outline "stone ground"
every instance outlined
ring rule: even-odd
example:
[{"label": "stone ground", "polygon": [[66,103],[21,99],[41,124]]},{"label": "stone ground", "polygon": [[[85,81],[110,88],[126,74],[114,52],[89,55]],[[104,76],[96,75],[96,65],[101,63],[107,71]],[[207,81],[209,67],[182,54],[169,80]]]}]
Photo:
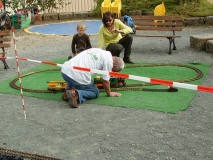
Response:
[{"label": "stone ground", "polygon": [[[0,137],[0,148],[6,148],[58,158],[66,160],[94,160],[111,159],[115,160],[168,159],[182,159],[209,160],[213,159],[213,122],[211,118],[213,117],[213,93],[198,92],[187,109],[176,114],[171,114],[147,110],[106,106],[102,105],[83,104],[77,109],[70,109],[66,102],[41,99],[29,97],[24,97],[27,118],[25,121],[22,107],[22,103],[20,95],[0,94],[0,124],[1,128]],[[182,36],[176,40],[177,51],[173,51],[172,55],[167,55],[168,47],[168,40],[160,38],[143,38],[135,37],[132,48],[132,60],[136,61],[156,63],[178,63],[195,62],[212,64],[202,84],[208,86],[213,86],[213,54],[196,51],[190,47],[189,36],[204,33],[212,33],[213,27],[197,27],[195,28],[186,28],[178,34]],[[70,47],[72,36],[49,36],[28,34],[21,30],[16,30],[15,35],[17,40],[16,45],[19,57],[24,57],[35,60],[48,61],[63,56],[68,57],[71,52]],[[16,64],[14,60],[7,60],[10,69],[4,71],[2,63],[0,63],[0,82],[8,78],[17,74]],[[19,61],[20,73],[41,64],[26,61]],[[91,40],[93,47],[97,47],[97,36],[92,36]],[[14,44],[8,51],[8,57],[14,56]]]}]

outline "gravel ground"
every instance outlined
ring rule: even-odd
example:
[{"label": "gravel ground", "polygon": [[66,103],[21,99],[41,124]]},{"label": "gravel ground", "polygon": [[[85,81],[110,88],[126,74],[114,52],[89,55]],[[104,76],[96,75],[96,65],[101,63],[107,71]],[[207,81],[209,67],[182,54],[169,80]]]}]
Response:
[{"label": "gravel ground", "polygon": [[[213,117],[213,93],[197,92],[195,97],[187,109],[176,114],[171,114],[147,110],[127,108],[83,104],[77,109],[72,109],[64,102],[34,98],[30,97],[24,97],[27,117],[25,121],[22,107],[22,103],[20,95],[10,95],[0,93],[0,148],[6,148],[58,158],[66,160],[99,160],[106,159],[115,160],[122,159],[120,160],[163,159],[181,159],[209,160],[213,159],[213,122],[211,118]],[[176,39],[176,45],[178,50],[173,51],[172,55],[167,55],[168,47],[168,40],[161,38],[143,38],[135,37],[133,44],[131,57],[133,61],[160,63],[175,63],[196,62],[212,64],[202,85],[213,86],[213,54],[202,52],[198,52],[190,47],[189,36],[204,33],[212,33],[213,27],[205,27],[197,28],[186,28],[177,35],[181,35],[181,38]],[[28,34],[21,30],[16,30],[15,34],[17,40],[16,44],[19,57],[24,57],[37,60],[48,61],[63,56],[67,57],[71,54],[70,46],[72,36],[49,36]],[[16,64],[14,60],[7,60],[9,67],[8,71],[3,69],[3,65],[0,61],[0,82],[8,78],[17,74]],[[20,72],[24,72],[40,64],[25,61],[19,61]],[[7,50],[8,56],[14,56],[14,44]],[[92,36],[91,40],[93,47],[97,47],[97,36]]]}]

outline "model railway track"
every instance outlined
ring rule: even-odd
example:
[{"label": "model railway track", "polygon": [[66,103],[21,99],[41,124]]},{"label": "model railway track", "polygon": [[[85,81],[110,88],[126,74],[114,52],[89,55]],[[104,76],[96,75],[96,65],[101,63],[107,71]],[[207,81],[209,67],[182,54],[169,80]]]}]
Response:
[{"label": "model railway track", "polygon": [[42,155],[34,154],[20,151],[8,149],[2,148],[0,148],[0,153],[11,155],[16,156],[21,156],[21,157],[33,160],[61,160],[63,159],[54,158]]},{"label": "model railway track", "polygon": [[[197,74],[196,76],[188,79],[180,80],[174,80],[177,82],[183,83],[197,80],[203,77],[203,75],[202,71],[195,67],[189,65],[177,64],[144,64],[140,65],[132,65],[124,68],[131,68],[142,67],[140,68],[147,67],[166,66],[175,66],[188,68],[194,70]],[[158,84],[145,83],[141,83],[139,84],[126,84],[126,86],[124,87],[115,88],[111,88],[112,91],[131,91],[129,90],[136,91],[140,91],[159,92],[177,92],[177,88],[176,90],[173,88],[172,87],[167,89],[159,89],[141,88],[137,88],[135,87],[144,86],[149,86],[156,85]],[[22,90],[26,92],[41,93],[49,93],[62,92],[65,90],[59,90],[55,91],[51,90],[36,90],[28,88],[22,88]],[[44,72],[53,71],[58,71],[61,69],[48,69],[44,70],[41,70],[33,72],[31,72],[21,76],[21,78],[32,75],[33,74]],[[15,89],[20,90],[20,87],[16,85],[16,83],[19,79],[20,78],[16,78],[10,82],[10,86]],[[104,90],[99,88],[100,92],[104,92]]]}]

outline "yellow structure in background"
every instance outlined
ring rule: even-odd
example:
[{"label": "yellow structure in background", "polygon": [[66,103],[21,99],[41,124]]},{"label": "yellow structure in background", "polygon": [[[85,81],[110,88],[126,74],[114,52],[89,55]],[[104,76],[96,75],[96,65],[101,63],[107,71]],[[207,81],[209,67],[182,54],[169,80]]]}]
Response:
[{"label": "yellow structure in background", "polygon": [[105,0],[102,2],[101,9],[102,16],[103,18],[103,14],[108,11],[111,11],[111,0]]},{"label": "yellow structure in background", "polygon": [[111,7],[111,13],[112,13],[116,14],[117,17],[121,17],[121,11],[122,5],[121,0],[114,0],[114,2],[112,2]]},{"label": "yellow structure in background", "polygon": [[[164,16],[166,12],[165,6],[163,1],[162,4],[157,5],[154,10],[154,16]],[[154,22],[158,22],[160,20],[154,20]],[[163,20],[162,22],[164,22]]]}]

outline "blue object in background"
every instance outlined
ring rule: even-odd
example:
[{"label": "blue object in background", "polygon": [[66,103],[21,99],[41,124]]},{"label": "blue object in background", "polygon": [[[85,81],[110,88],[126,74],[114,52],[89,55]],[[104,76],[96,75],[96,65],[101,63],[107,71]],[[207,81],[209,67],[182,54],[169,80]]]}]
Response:
[{"label": "blue object in background", "polygon": [[99,30],[99,28],[102,24],[102,21],[100,20],[85,20],[81,21],[76,21],[61,23],[56,23],[44,25],[40,25],[32,26],[27,29],[29,33],[47,34],[64,35],[73,35],[77,33],[77,25],[80,23],[82,23],[86,25],[86,29],[85,33],[89,35],[97,34]]}]

